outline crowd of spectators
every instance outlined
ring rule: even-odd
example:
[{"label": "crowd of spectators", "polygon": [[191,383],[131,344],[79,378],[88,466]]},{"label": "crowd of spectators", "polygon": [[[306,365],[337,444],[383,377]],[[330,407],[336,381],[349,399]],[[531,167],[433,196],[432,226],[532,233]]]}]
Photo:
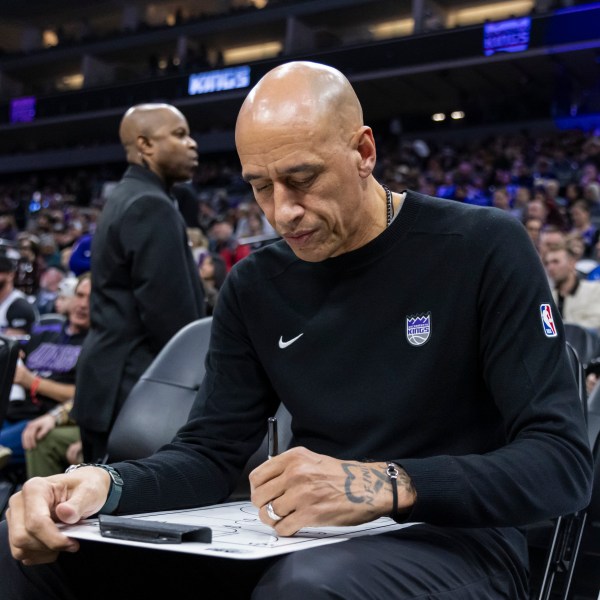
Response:
[{"label": "crowd of spectators", "polygon": [[[600,222],[600,135],[596,132],[569,130],[531,134],[526,131],[458,141],[404,140],[394,135],[378,140],[379,154],[378,178],[394,190],[408,189],[472,204],[497,207],[508,211],[538,233],[553,229],[583,239],[582,259],[589,259],[588,274],[597,265]],[[50,268],[70,277],[84,271],[89,263],[90,242],[102,210],[105,194],[120,176],[122,164],[58,175],[29,174],[28,178],[0,183],[0,244],[11,247],[21,255],[14,285],[35,302],[41,313],[54,308],[42,281]],[[277,236],[254,201],[250,187],[242,180],[235,155],[202,157],[193,181],[183,187],[177,195],[198,264],[209,252],[221,255],[229,272],[234,263]]]}]

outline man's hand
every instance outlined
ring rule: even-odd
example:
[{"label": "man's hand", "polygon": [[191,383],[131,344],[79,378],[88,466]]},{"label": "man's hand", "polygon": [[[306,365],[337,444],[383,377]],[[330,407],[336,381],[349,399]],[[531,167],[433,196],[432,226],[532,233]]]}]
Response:
[{"label": "man's hand", "polygon": [[13,383],[20,385],[27,389],[30,389],[35,375],[21,362],[17,364],[14,377]]},{"label": "man's hand", "polygon": [[[292,535],[302,528],[310,526],[345,526],[361,524],[391,513],[393,505],[392,483],[386,473],[387,462],[375,462],[345,461],[314,453],[300,446],[287,451],[263,463],[250,473],[251,499],[254,505],[258,507],[260,520],[275,528],[278,534],[287,536]],[[402,510],[411,507],[417,499],[409,477],[403,470],[399,470],[398,487],[398,508]],[[276,515],[283,518],[275,520],[270,517],[266,509],[269,504]]]},{"label": "man's hand", "polygon": [[57,527],[56,522],[73,524],[98,512],[105,503],[110,487],[110,476],[104,469],[93,467],[83,467],[71,473],[42,478],[36,477],[25,482],[21,491],[11,497],[6,515],[9,529],[9,538],[12,555],[26,566],[51,562],[56,559],[60,551],[76,552],[79,548],[79,543],[63,534]]},{"label": "man's hand", "polygon": [[29,450],[35,448],[38,441],[44,438],[51,430],[55,428],[56,424],[55,418],[51,415],[45,414],[28,422],[22,433],[22,444],[24,449]]}]

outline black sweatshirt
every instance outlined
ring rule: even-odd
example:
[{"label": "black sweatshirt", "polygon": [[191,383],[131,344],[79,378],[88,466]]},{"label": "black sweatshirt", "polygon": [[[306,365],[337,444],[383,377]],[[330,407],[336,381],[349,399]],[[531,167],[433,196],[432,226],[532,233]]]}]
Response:
[{"label": "black sweatshirt", "polygon": [[265,435],[267,419],[282,400],[293,417],[295,444],[342,459],[394,460],[410,474],[419,497],[408,519],[442,526],[469,527],[515,527],[582,508],[589,502],[592,462],[575,381],[567,359],[563,329],[540,261],[521,222],[496,208],[480,208],[409,192],[400,213],[388,229],[360,249],[315,264],[299,260],[283,241],[265,247],[237,264],[229,275],[214,315],[206,376],[190,422],[180,430],[178,440],[148,459],[115,464],[126,483],[118,511],[131,513],[203,505],[224,500],[233,489],[240,470]]}]

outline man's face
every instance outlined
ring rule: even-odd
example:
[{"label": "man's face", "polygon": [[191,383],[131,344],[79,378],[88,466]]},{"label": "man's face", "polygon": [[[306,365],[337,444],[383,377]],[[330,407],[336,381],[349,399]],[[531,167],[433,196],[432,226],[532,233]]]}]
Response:
[{"label": "man's face", "polygon": [[549,251],[554,248],[564,243],[565,238],[564,234],[558,231],[541,231],[539,240],[540,253],[543,257]]},{"label": "man's face", "polygon": [[197,144],[191,136],[186,119],[177,111],[162,109],[160,116],[159,125],[148,139],[152,146],[153,153],[148,159],[155,169],[166,181],[171,182],[185,181],[191,179],[198,164]]},{"label": "man's face", "polygon": [[360,213],[361,182],[357,167],[360,157],[357,147],[360,132],[345,139],[325,125],[319,126],[299,119],[299,123],[268,127],[253,132],[250,124],[238,137],[237,146],[244,177],[252,186],[256,200],[269,222],[286,241],[297,256],[306,261],[317,262],[352,250],[364,244],[371,224],[365,223]]},{"label": "man's face", "polygon": [[542,222],[537,219],[528,219],[526,223],[526,228],[529,235],[532,240],[537,244],[539,240],[542,227]]},{"label": "man's face", "polygon": [[89,308],[89,300],[91,289],[91,282],[88,278],[79,283],[76,289],[74,297],[71,299],[71,303],[69,307],[69,322],[75,327],[80,330],[88,330],[90,325]]},{"label": "man's face", "polygon": [[549,277],[554,281],[555,285],[560,285],[567,280],[570,275],[574,270],[574,261],[565,250],[552,250],[547,252],[544,259],[544,264]]},{"label": "man's face", "polygon": [[221,242],[225,242],[232,238],[233,232],[233,226],[227,221],[216,222],[211,228],[210,231],[210,236],[215,240]]}]

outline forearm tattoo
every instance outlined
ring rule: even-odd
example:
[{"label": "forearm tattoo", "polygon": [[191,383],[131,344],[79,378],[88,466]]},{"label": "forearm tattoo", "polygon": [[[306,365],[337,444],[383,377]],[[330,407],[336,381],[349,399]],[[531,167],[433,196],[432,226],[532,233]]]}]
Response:
[{"label": "forearm tattoo", "polygon": [[[364,503],[374,507],[376,495],[383,490],[387,493],[392,493],[391,483],[389,478],[384,470],[380,470],[368,464],[354,463],[342,463],[342,467],[346,475],[345,484],[344,483],[346,497],[350,502],[358,504]],[[398,468],[399,473],[397,483],[399,490],[404,489],[408,495],[415,496],[415,491],[410,478],[403,469]]]}]

